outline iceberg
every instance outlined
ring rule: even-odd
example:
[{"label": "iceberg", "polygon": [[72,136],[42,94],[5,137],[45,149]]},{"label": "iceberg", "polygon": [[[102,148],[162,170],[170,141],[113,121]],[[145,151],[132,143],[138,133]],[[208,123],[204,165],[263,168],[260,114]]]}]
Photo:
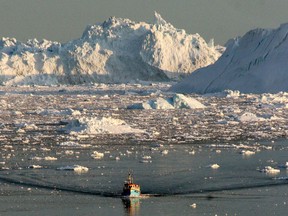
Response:
[{"label": "iceberg", "polygon": [[171,90],[175,92],[184,93],[198,93],[203,94],[208,93],[221,92],[227,89],[236,90],[242,93],[277,93],[282,91],[287,92],[288,88],[287,82],[288,76],[287,70],[288,64],[287,58],[288,52],[288,23],[286,24],[282,24],[278,29],[257,29],[249,31],[243,36],[232,39],[226,43],[226,49],[222,56],[213,64],[195,71],[183,80],[172,87]]},{"label": "iceberg", "polygon": [[182,94],[175,94],[173,97],[173,104],[175,108],[179,109],[183,108],[190,109],[202,109],[206,107],[201,103],[195,99],[190,97],[188,97]]},{"label": "iceberg", "polygon": [[132,82],[141,80],[148,81],[160,81],[177,80],[183,76],[191,73],[195,70],[213,63],[221,56],[222,52],[220,48],[211,44],[207,44],[205,40],[198,34],[187,34],[184,30],[178,29],[163,19],[159,14],[155,12],[155,19],[154,23],[150,24],[143,22],[134,22],[128,19],[111,17],[101,24],[90,25],[86,27],[81,38],[70,41],[64,44],[57,42],[33,39],[26,42],[20,42],[13,38],[1,38],[0,43],[0,84],[5,85],[46,85],[69,84],[100,83],[119,83]]},{"label": "iceberg", "polygon": [[104,117],[100,118],[94,117],[88,118],[90,117],[80,117],[82,118],[72,120],[68,122],[68,123],[62,130],[70,134],[92,134],[90,135],[97,134],[116,134],[137,133],[145,133],[145,131],[144,130],[131,128],[125,121],[119,119],[115,119],[111,117]]},{"label": "iceberg", "polygon": [[148,102],[138,103],[127,106],[127,109],[160,109],[164,110],[175,109],[202,109],[206,108],[206,106],[202,104],[202,103],[191,97],[186,96],[182,94],[176,94],[172,97],[166,98],[159,97],[155,99],[147,101]]}]

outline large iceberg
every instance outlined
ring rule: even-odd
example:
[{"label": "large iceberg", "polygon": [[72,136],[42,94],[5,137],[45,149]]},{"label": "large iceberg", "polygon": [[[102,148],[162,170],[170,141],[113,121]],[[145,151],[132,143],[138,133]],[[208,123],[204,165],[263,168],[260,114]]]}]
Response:
[{"label": "large iceberg", "polygon": [[25,43],[20,42],[13,38],[1,38],[0,43],[0,84],[8,85],[21,84],[36,84],[40,85],[63,84],[76,84],[96,82],[107,82],[111,83],[128,82],[138,80],[160,81],[175,80],[197,69],[213,63],[220,57],[221,53],[218,47],[211,43],[207,44],[203,38],[198,34],[188,34],[183,30],[177,29],[163,19],[160,15],[155,12],[155,19],[154,23],[150,24],[143,22],[136,22],[126,19],[112,17],[101,24],[90,25],[85,30],[81,38],[69,42],[64,44],[45,40],[39,41],[35,39],[29,40]]},{"label": "large iceberg", "polygon": [[287,83],[288,79],[288,75],[287,71],[288,65],[288,24],[282,24],[279,28],[271,30],[265,29],[259,29],[251,30],[242,37],[231,40],[227,42],[227,49],[219,59],[212,65],[195,71],[184,80],[173,86],[171,90],[183,93],[207,93],[224,91],[225,89],[238,90],[244,93],[276,93],[282,91],[288,91],[288,87]]}]

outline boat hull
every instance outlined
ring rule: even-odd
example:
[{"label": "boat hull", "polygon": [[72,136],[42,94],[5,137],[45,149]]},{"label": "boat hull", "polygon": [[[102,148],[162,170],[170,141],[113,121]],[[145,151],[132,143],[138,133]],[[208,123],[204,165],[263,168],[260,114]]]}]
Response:
[{"label": "boat hull", "polygon": [[139,197],[140,195],[140,191],[139,190],[135,190],[131,189],[132,190],[125,190],[122,192],[122,196],[133,197]]}]

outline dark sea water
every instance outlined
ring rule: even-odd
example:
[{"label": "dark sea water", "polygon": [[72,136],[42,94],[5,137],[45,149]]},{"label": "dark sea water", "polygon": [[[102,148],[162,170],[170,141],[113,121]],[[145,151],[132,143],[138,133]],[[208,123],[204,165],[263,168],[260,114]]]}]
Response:
[{"label": "dark sea water", "polygon": [[[0,178],[0,215],[133,215],[287,215],[288,205],[288,170],[282,167],[279,174],[269,174],[258,171],[267,166],[277,168],[288,161],[288,141],[282,140],[273,142],[246,143],[246,146],[253,146],[254,155],[246,156],[240,154],[241,148],[238,143],[232,147],[232,144],[214,145],[210,144],[188,145],[165,145],[160,147],[156,144],[116,145],[95,146],[83,148],[71,146],[65,147],[52,145],[45,151],[38,146],[18,146],[10,153],[13,157],[1,165]],[[143,197],[127,200],[120,197],[123,183],[130,169],[133,173],[135,182],[141,185]],[[90,171],[79,173],[67,170],[58,170],[62,167],[76,165],[86,166]],[[91,158],[92,151],[104,152],[104,157],[100,159]],[[35,160],[35,156],[43,158],[47,156],[58,158],[54,161],[46,160]],[[29,169],[29,165],[41,165],[41,169]],[[211,169],[210,164],[219,164],[219,169]],[[115,160],[116,156],[121,160]]]}]

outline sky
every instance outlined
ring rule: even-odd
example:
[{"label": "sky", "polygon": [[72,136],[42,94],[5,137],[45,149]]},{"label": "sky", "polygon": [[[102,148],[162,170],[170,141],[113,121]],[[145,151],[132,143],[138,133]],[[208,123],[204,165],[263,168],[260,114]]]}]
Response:
[{"label": "sky", "polygon": [[288,22],[288,0],[0,0],[0,37],[13,37],[23,42],[29,39],[36,38],[39,40],[43,39],[64,42],[81,37],[86,26],[90,24],[101,23],[111,16],[126,18],[136,21],[141,21],[152,23],[154,18],[154,11],[160,13],[163,18],[177,28],[186,30],[186,32],[191,34],[198,33],[208,41],[213,37],[216,44],[223,44],[230,39],[244,34],[251,29],[260,28],[276,28],[282,23]]}]

